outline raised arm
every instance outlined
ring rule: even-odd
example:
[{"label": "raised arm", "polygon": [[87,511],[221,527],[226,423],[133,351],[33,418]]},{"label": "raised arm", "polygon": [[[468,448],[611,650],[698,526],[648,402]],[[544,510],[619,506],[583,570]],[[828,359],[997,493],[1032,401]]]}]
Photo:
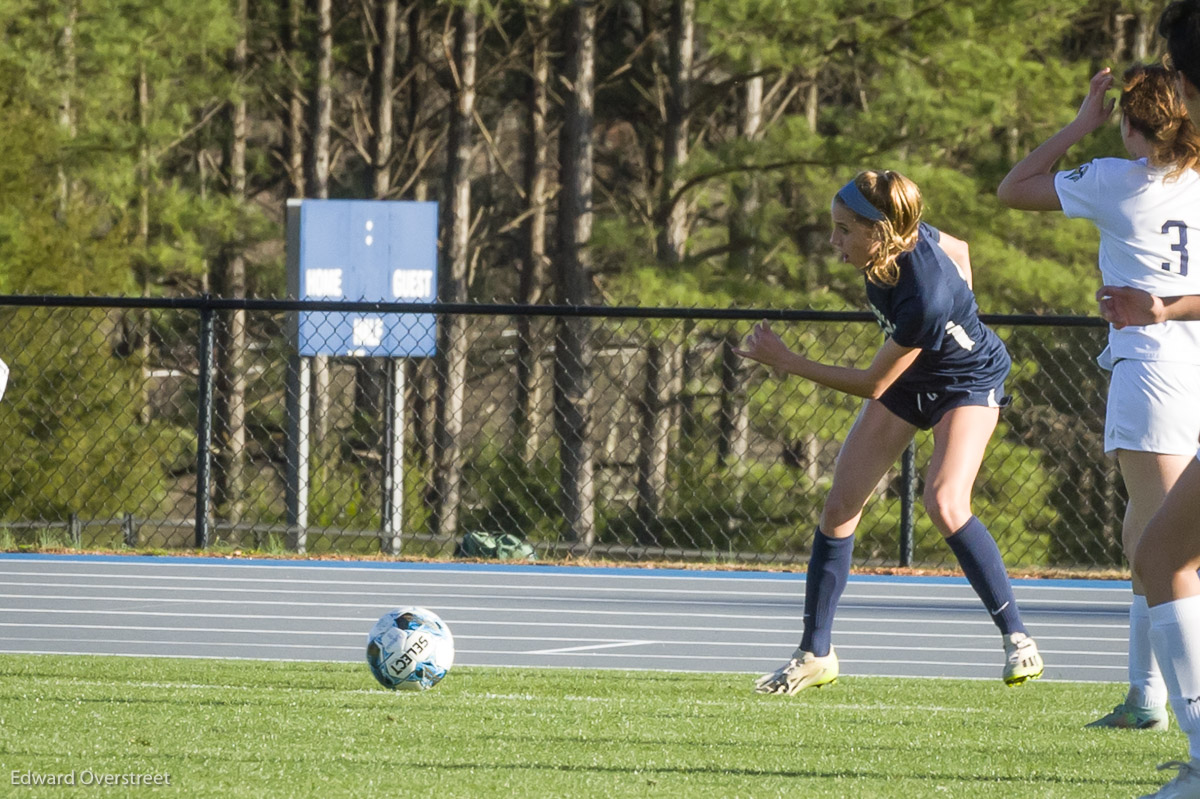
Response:
[{"label": "raised arm", "polygon": [[757,324],[744,341],[742,348],[733,350],[739,355],[757,361],[781,372],[798,376],[839,391],[856,396],[873,399],[878,398],[919,356],[921,349],[903,347],[887,338],[868,367],[861,369],[824,364],[807,358],[788,349],[777,334],[764,321]]},{"label": "raised arm", "polygon": [[1097,72],[1091,79],[1088,92],[1074,120],[1044,142],[1013,167],[997,188],[997,197],[1003,205],[1020,210],[1061,210],[1061,204],[1054,185],[1054,167],[1067,150],[1103,124],[1111,114],[1116,100],[1105,100],[1105,94],[1114,82],[1110,69],[1106,67]]}]

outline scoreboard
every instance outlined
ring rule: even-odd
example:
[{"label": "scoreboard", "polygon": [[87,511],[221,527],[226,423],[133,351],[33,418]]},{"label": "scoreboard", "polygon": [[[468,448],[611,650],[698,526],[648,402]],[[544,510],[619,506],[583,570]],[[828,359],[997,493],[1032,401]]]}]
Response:
[{"label": "scoreboard", "polygon": [[[437,294],[437,202],[292,199],[287,203],[287,253],[289,294],[303,300],[433,303]],[[435,353],[436,323],[432,313],[375,313],[302,311],[297,321],[297,346],[301,356],[428,357]]]}]

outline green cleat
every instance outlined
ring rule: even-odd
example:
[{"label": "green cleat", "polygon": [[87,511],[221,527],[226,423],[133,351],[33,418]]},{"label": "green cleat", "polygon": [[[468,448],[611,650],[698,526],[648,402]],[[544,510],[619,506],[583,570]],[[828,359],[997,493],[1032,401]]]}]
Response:
[{"label": "green cleat", "polygon": [[1007,686],[1016,686],[1043,676],[1044,664],[1033,639],[1022,633],[1013,633],[1004,637],[1004,645],[1006,660],[1002,678]]},{"label": "green cleat", "polygon": [[1128,705],[1128,696],[1125,701],[1115,707],[1112,712],[1086,725],[1085,728],[1100,728],[1166,731],[1169,726],[1169,718],[1165,707],[1143,708]]},{"label": "green cleat", "polygon": [[826,656],[818,656],[797,648],[789,662],[772,673],[764,675],[755,682],[756,693],[794,694],[808,687],[820,687],[834,684],[839,676],[839,662],[833,650]]}]

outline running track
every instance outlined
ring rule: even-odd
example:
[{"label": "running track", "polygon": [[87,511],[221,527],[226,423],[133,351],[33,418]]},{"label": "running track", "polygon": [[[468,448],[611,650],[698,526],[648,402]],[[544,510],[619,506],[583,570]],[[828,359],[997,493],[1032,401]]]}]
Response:
[{"label": "running track", "polygon": [[[435,564],[200,558],[0,554],[0,652],[232,658],[317,661],[360,661],[367,631],[382,612],[393,606],[422,605],[437,612],[454,632],[459,666],[549,667],[763,673],[784,663],[800,638],[804,574],[449,563]],[[962,578],[852,576],[840,605],[834,636],[844,675],[923,676],[998,678],[1002,661],[999,635],[975,595]],[[1018,580],[1013,584],[1026,624],[1037,640],[1047,664],[1046,680],[1124,682],[1130,583],[1115,581]]]}]

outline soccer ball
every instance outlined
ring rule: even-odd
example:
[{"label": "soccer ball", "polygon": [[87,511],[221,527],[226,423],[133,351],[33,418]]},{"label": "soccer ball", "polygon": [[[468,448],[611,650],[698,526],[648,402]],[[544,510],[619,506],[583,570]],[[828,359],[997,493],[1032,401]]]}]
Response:
[{"label": "soccer ball", "polygon": [[379,683],[389,689],[412,690],[426,690],[437,684],[451,668],[454,658],[454,643],[449,629],[435,613],[420,607],[395,608],[382,615],[368,634],[366,659],[372,673]]}]

